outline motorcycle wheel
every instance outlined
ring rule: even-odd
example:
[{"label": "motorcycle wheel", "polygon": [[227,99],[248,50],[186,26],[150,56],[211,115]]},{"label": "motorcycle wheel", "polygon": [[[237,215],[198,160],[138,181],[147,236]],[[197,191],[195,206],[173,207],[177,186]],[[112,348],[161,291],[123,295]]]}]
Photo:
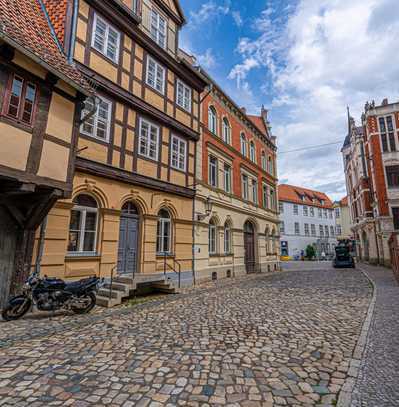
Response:
[{"label": "motorcycle wheel", "polygon": [[71,307],[72,311],[76,314],[84,314],[88,313],[95,307],[96,303],[96,295],[92,292],[90,292],[85,295],[79,298],[82,300],[86,300],[88,304],[82,307],[73,306]]},{"label": "motorcycle wheel", "polygon": [[31,306],[31,300],[27,298],[22,297],[17,299],[11,300],[9,305],[8,305],[3,309],[2,314],[1,313],[2,317],[5,321],[11,321],[20,319],[23,316],[28,312]]}]

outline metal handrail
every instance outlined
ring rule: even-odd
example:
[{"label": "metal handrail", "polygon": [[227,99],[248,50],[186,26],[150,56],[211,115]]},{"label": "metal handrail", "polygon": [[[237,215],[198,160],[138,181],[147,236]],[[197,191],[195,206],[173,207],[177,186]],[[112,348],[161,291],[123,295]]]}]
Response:
[{"label": "metal handrail", "polygon": [[111,301],[112,297],[112,291],[113,283],[114,271],[116,270],[117,266],[116,264],[111,270],[110,289],[109,287],[109,298]]},{"label": "metal handrail", "polygon": [[[166,269],[167,267],[178,275],[178,287],[180,290],[181,286],[181,272],[182,266],[181,268],[181,263],[174,258],[173,259],[173,268],[167,261],[167,259],[168,253],[164,253],[164,275],[166,279]],[[175,268],[176,263],[178,267],[178,271],[176,271],[176,266]]]}]

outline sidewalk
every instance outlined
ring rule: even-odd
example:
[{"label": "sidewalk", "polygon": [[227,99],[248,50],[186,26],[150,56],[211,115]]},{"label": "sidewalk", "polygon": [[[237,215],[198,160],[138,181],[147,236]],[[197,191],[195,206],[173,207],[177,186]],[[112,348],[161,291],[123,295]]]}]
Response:
[{"label": "sidewalk", "polygon": [[360,266],[374,283],[376,288],[376,301],[371,324],[358,378],[353,391],[352,407],[399,407],[399,286],[391,270],[385,268],[362,265]]}]

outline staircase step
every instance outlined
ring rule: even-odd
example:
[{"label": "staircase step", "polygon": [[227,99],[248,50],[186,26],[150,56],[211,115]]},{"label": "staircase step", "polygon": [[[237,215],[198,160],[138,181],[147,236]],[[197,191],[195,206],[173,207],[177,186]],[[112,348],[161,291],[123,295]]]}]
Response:
[{"label": "staircase step", "polygon": [[120,304],[120,302],[116,300],[112,299],[111,300],[107,297],[104,297],[100,295],[97,295],[96,300],[96,305],[108,308],[110,308],[116,305]]},{"label": "staircase step", "polygon": [[112,299],[122,299],[122,298],[127,295],[119,291],[113,290],[110,293],[110,290],[104,289],[100,289],[98,293],[101,296],[109,298],[110,294]]},{"label": "staircase step", "polygon": [[[122,293],[129,293],[127,292],[131,289],[133,285],[123,284],[124,283],[113,282],[112,285],[112,290],[124,292]],[[111,288],[111,284],[110,283],[106,283],[103,287],[104,289],[108,289],[109,290]]]},{"label": "staircase step", "polygon": [[133,279],[134,278],[130,277],[117,276],[113,278],[113,283],[118,283],[130,285],[133,285]]}]

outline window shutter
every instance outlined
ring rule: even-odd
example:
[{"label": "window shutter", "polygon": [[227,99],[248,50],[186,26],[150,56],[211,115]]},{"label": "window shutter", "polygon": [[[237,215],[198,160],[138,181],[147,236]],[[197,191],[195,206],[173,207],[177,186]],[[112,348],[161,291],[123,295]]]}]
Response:
[{"label": "window shutter", "polygon": [[144,28],[149,32],[150,32],[151,24],[151,9],[149,3],[148,5],[148,1],[144,0],[143,2],[142,9],[142,23]]},{"label": "window shutter", "polygon": [[176,33],[169,27],[167,31],[167,38],[168,50],[173,54],[177,53],[176,52]]}]

